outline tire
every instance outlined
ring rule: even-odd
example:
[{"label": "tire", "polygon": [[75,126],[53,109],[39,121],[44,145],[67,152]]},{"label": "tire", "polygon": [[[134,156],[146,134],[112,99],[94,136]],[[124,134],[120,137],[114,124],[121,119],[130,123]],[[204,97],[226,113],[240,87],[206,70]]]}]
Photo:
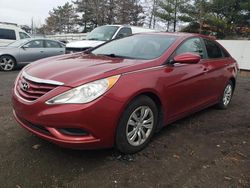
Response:
[{"label": "tire", "polygon": [[227,109],[231,101],[233,94],[234,89],[234,85],[232,81],[230,79],[229,81],[225,87],[223,91],[222,97],[221,98],[219,102],[216,106],[218,109]]},{"label": "tire", "polygon": [[117,128],[116,135],[116,148],[121,152],[127,154],[135,153],[145,148],[148,143],[153,135],[155,131],[158,120],[158,109],[156,105],[152,99],[146,96],[140,96],[133,100],[127,107],[123,113]]},{"label": "tire", "polygon": [[6,55],[4,55],[0,57],[0,70],[3,71],[11,71],[15,69],[16,67],[16,61],[13,57]]}]

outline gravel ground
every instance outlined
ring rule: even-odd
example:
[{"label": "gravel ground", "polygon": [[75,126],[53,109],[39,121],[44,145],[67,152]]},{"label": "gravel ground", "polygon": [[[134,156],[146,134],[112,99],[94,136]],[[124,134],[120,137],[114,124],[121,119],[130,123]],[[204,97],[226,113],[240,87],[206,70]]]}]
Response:
[{"label": "gravel ground", "polygon": [[214,108],[209,108],[172,124],[165,128],[159,133],[155,135],[152,141],[146,149],[134,155],[122,155],[113,149],[89,151],[79,151],[64,149],[42,140],[31,134],[18,125],[13,118],[10,98],[11,88],[18,71],[6,73],[0,71],[0,187],[6,188],[11,187],[23,188],[30,187],[110,187],[182,187],[189,188],[199,187],[204,188],[227,187],[250,187],[250,78],[239,77],[235,94],[229,109],[225,110],[218,110]]}]

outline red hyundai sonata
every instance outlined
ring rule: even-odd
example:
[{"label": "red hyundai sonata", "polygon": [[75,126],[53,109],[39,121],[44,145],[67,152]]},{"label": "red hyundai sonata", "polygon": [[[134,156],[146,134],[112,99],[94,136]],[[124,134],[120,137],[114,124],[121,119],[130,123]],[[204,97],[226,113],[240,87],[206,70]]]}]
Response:
[{"label": "red hyundai sonata", "polygon": [[18,123],[31,132],[42,138],[62,146],[80,149],[105,148],[114,146],[123,153],[133,153],[139,151],[147,145],[156,130],[158,130],[176,120],[210,106],[215,105],[223,109],[227,108],[231,100],[235,86],[238,67],[236,62],[222,46],[212,39],[202,35],[178,33],[149,33],[134,35],[109,42],[94,49],[80,53],[59,56],[41,60],[29,65],[21,71],[16,80],[13,90],[13,112]]}]

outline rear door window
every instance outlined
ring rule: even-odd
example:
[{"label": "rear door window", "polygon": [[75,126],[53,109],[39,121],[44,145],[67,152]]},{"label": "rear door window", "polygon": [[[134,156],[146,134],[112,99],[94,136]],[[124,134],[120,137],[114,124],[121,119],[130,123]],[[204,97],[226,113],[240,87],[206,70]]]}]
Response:
[{"label": "rear door window", "polygon": [[46,48],[61,48],[62,47],[58,42],[54,41],[46,40],[45,43]]},{"label": "rear door window", "polygon": [[11,40],[16,40],[16,35],[14,30],[8,29],[0,29],[0,39]]},{"label": "rear door window", "polygon": [[204,42],[206,47],[208,58],[214,59],[215,58],[222,58],[223,56],[221,48],[214,42],[206,39],[204,39]]}]

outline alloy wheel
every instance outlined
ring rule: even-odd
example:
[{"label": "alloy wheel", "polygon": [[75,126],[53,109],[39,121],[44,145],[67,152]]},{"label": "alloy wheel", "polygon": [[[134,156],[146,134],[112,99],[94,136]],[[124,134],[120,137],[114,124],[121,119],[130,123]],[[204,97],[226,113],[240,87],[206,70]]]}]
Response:
[{"label": "alloy wheel", "polygon": [[2,70],[7,71],[13,70],[13,69],[15,65],[15,63],[13,59],[8,57],[5,57],[1,59],[0,66]]},{"label": "alloy wheel", "polygon": [[226,106],[230,103],[232,95],[232,91],[233,91],[232,85],[228,84],[225,89],[224,91],[223,100],[223,104]]},{"label": "alloy wheel", "polygon": [[150,107],[146,106],[140,106],[133,111],[128,120],[126,129],[126,133],[127,139],[130,145],[135,146],[139,146],[143,144],[149,137],[152,131],[154,123],[154,115]]}]

